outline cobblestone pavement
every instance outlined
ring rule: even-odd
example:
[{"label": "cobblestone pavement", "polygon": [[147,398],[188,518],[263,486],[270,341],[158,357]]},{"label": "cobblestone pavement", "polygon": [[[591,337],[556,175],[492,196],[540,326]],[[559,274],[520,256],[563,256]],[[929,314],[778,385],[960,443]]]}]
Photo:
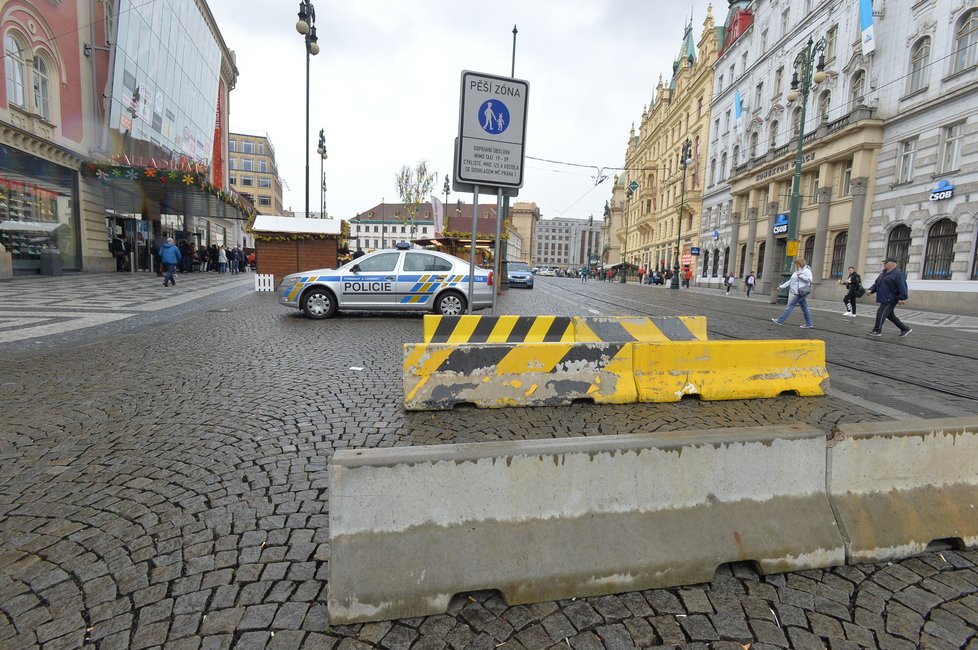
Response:
[{"label": "cobblestone pavement", "polygon": [[[899,562],[760,576],[743,565],[723,566],[709,584],[509,607],[494,593],[461,594],[446,615],[330,628],[324,604],[328,562],[328,461],[334,449],[627,433],[802,422],[828,430],[837,423],[891,419],[885,410],[832,397],[661,404],[406,413],[401,409],[401,344],[421,339],[421,318],[414,315],[343,315],[330,321],[314,322],[278,305],[274,295],[252,293],[233,299],[219,291],[189,302],[181,317],[139,327],[96,327],[88,340],[47,339],[44,347],[0,346],[0,640],[0,648],[456,648],[619,648],[659,646],[701,648],[978,648],[978,552],[941,549]],[[566,313],[573,308],[554,279],[531,291],[505,293],[499,304],[508,313]],[[757,337],[756,325],[729,317],[730,332]],[[919,348],[899,347],[909,366],[928,353],[922,337]],[[717,299],[689,293],[682,298],[705,313]],[[587,312],[614,314],[614,308],[587,301]],[[639,287],[614,291],[653,302]],[[949,376],[973,372],[967,367],[942,369]]]}]

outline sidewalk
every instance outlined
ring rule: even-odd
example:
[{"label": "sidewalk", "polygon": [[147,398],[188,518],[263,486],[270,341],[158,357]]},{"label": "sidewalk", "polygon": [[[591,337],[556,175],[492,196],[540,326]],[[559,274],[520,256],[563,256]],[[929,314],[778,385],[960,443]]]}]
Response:
[{"label": "sidewalk", "polygon": [[193,301],[224,292],[247,293],[253,286],[255,273],[230,274],[202,273],[177,274],[176,286],[163,288],[161,279],[151,272],[131,273],[74,273],[56,277],[32,276],[0,282],[0,345],[21,342],[48,336],[69,334],[85,328],[108,325],[165,310],[172,310]]}]

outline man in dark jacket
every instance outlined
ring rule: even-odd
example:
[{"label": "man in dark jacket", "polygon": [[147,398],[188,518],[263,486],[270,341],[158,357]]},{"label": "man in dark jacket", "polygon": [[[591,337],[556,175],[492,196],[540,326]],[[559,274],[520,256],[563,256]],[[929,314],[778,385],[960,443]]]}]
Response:
[{"label": "man in dark jacket", "polygon": [[900,330],[899,336],[906,337],[912,330],[903,323],[894,313],[895,307],[904,303],[908,298],[908,288],[905,273],[897,267],[896,259],[889,257],[884,260],[883,271],[867,291],[876,296],[876,301],[879,305],[874,327],[868,334],[875,336],[881,336],[881,329],[885,320],[891,320]]}]

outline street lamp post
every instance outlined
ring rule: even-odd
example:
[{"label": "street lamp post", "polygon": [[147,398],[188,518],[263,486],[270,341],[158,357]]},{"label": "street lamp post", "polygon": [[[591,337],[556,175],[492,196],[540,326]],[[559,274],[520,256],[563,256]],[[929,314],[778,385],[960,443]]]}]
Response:
[{"label": "street lamp post", "polygon": [[[447,173],[444,180],[443,191],[445,195],[445,202],[443,206],[442,227],[444,227],[448,217],[447,210],[449,193],[451,188],[449,181],[449,177]],[[436,229],[434,236],[440,236],[440,231]],[[437,223],[436,226],[437,229]]]},{"label": "street lamp post", "polygon": [[680,261],[681,251],[681,244],[682,222],[684,214],[684,203],[686,176],[688,167],[692,162],[691,154],[692,152],[692,145],[688,137],[683,144],[681,154],[680,162],[683,171],[682,175],[681,198],[677,228],[677,238],[675,250],[675,259],[673,269],[673,276],[671,281],[670,288],[676,290],[680,289],[680,281],[679,276],[681,269]]},{"label": "street lamp post", "polygon": [[593,215],[589,215],[588,222],[588,229],[586,234],[587,240],[587,253],[586,266],[588,270],[588,274],[590,274],[591,266],[591,251],[592,237],[593,219]]},{"label": "street lamp post", "polygon": [[622,275],[620,279],[620,283],[626,283],[627,267],[627,255],[628,221],[631,200],[634,193],[634,191],[630,188],[626,190],[627,207],[623,216],[625,235],[622,248]]},{"label": "street lamp post", "polygon": [[[825,38],[820,38],[816,43],[810,37],[804,50],[798,53],[794,62],[794,71],[787,98],[789,102],[801,101],[801,111],[797,139],[797,144],[791,194],[785,258],[781,283],[787,282],[793,271],[794,260],[798,253],[797,231],[799,218],[801,173],[803,162],[803,146],[806,116],[807,102],[813,83],[817,85],[826,79],[824,56]],[[788,289],[782,289],[778,295],[778,302],[786,305],[788,298]],[[819,62],[814,66],[816,53]]]},{"label": "street lamp post", "polygon": [[306,47],[306,104],[305,139],[306,143],[305,152],[305,216],[309,217],[309,176],[310,172],[309,161],[310,154],[309,150],[310,142],[309,134],[310,114],[310,56],[318,54],[320,50],[316,33],[315,20],[315,10],[311,0],[302,0],[299,4],[298,20],[296,24],[296,29],[299,34],[303,35]]},{"label": "street lamp post", "polygon": [[325,146],[324,128],[319,131],[319,140],[317,150],[321,160],[321,171],[320,175],[321,183],[321,192],[320,208],[321,206],[320,216],[325,219],[325,195],[326,187],[324,171],[324,161],[328,158]]}]

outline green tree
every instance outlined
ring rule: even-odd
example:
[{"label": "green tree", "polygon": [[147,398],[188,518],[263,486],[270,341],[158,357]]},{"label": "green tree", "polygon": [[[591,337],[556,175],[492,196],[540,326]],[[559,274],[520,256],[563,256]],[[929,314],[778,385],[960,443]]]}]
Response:
[{"label": "green tree", "polygon": [[405,165],[395,177],[399,196],[407,211],[412,227],[415,222],[415,216],[420,206],[429,201],[434,184],[435,174],[428,171],[426,160],[421,162],[413,169]]}]

